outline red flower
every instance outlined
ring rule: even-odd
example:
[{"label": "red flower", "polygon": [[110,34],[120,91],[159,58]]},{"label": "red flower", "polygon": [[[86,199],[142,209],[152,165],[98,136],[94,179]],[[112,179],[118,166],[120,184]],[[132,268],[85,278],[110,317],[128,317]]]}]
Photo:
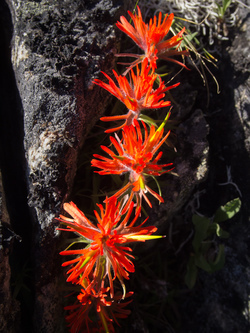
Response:
[{"label": "red flower", "polygon": [[107,292],[110,288],[103,288],[98,291],[100,292],[96,292],[93,288],[89,287],[86,289],[82,289],[80,294],[77,297],[77,301],[74,305],[66,306],[64,309],[71,312],[65,318],[68,323],[70,327],[70,332],[73,333],[81,332],[86,331],[84,332],[89,332],[89,324],[92,322],[89,318],[89,314],[90,310],[94,307],[97,312],[101,313],[105,312],[105,307],[111,306],[112,302],[107,300]]},{"label": "red flower", "polygon": [[[118,116],[102,117],[102,121],[125,120],[125,122],[122,126],[105,131],[108,133],[113,132],[127,125],[133,124],[133,121],[138,118],[142,110],[147,109],[154,109],[169,106],[171,102],[162,100],[165,96],[165,92],[179,85],[179,83],[166,87],[164,83],[158,75],[152,72],[148,66],[148,61],[146,58],[142,64],[140,71],[137,65],[137,73],[135,74],[132,69],[130,83],[125,76],[119,75],[113,70],[115,76],[119,86],[118,87],[115,83],[107,74],[103,73],[109,81],[109,84],[105,83],[96,78],[93,82],[107,90],[125,104],[128,109],[128,114]],[[153,90],[153,86],[158,76],[159,80],[159,87]]]},{"label": "red flower", "polygon": [[[71,333],[96,332],[107,332],[107,327],[109,332],[115,332],[113,325],[113,320],[119,325],[116,318],[126,318],[131,312],[125,308],[132,300],[126,302],[122,302],[122,300],[129,297],[132,296],[133,292],[127,293],[123,299],[120,294],[117,294],[111,299],[108,294],[109,288],[101,288],[97,293],[90,285],[87,289],[83,288],[80,293],[77,297],[77,300],[74,305],[67,306],[63,309],[70,312],[66,317]],[[92,327],[92,322],[89,317],[90,313],[94,311],[99,315],[100,319],[98,323],[98,327]]]},{"label": "red flower", "polygon": [[143,227],[146,220],[139,226],[134,226],[140,214],[140,210],[138,210],[130,224],[129,220],[133,210],[133,204],[130,205],[126,214],[122,219],[122,208],[116,197],[106,199],[106,204],[105,209],[101,204],[97,204],[101,213],[94,211],[97,222],[97,227],[79,210],[73,202],[64,204],[64,209],[74,218],[72,219],[60,215],[60,220],[68,229],[59,229],[77,233],[81,236],[84,243],[88,242],[88,245],[83,249],[61,251],[60,255],[78,255],[75,259],[63,263],[62,266],[71,266],[67,273],[70,274],[67,280],[76,283],[81,283],[92,280],[91,285],[99,284],[99,288],[107,275],[111,291],[111,297],[113,297],[113,281],[116,276],[119,279],[125,293],[125,287],[123,282],[123,278],[128,279],[129,273],[134,271],[134,266],[131,259],[135,258],[129,253],[132,251],[130,247],[125,246],[128,242],[143,241],[152,238],[159,238],[162,236],[149,236],[157,230],[155,226]]},{"label": "red flower", "polygon": [[157,151],[166,140],[170,132],[169,132],[162,138],[164,130],[164,125],[167,120],[168,116],[167,116],[163,124],[156,131],[154,126],[151,126],[149,135],[146,126],[143,121],[142,123],[144,128],[144,140],[140,126],[137,120],[134,121],[135,126],[124,126],[122,134],[123,137],[121,141],[116,134],[116,138],[110,136],[110,140],[117,152],[117,154],[107,147],[101,145],[101,147],[111,158],[104,157],[97,154],[92,155],[100,160],[94,159],[91,162],[93,166],[103,170],[97,172],[102,175],[111,174],[118,174],[129,173],[129,182],[120,190],[114,195],[118,197],[129,191],[131,191],[127,206],[131,202],[134,196],[136,197],[137,207],[141,207],[142,196],[151,208],[152,206],[146,194],[148,192],[157,198],[160,202],[164,202],[163,198],[146,185],[146,175],[158,176],[171,170],[163,170],[163,168],[171,165],[173,163],[161,165],[156,164],[162,156],[162,152],[159,152],[155,158],[154,156]]},{"label": "red flower", "polygon": [[124,74],[125,74],[133,67],[137,64],[143,61],[143,59],[147,58],[152,68],[156,69],[156,60],[159,58],[174,62],[186,67],[183,63],[171,58],[173,55],[187,55],[189,51],[179,51],[177,50],[181,43],[183,34],[185,30],[185,27],[176,35],[167,40],[163,40],[168,33],[174,18],[174,14],[166,15],[162,22],[162,14],[160,11],[158,18],[158,24],[156,16],[147,24],[143,21],[139,6],[137,6],[138,14],[132,14],[129,10],[128,13],[133,21],[134,27],[130,24],[124,16],[119,17],[121,22],[117,22],[117,27],[125,33],[144,51],[144,55],[129,54],[127,53],[117,55],[120,56],[130,56],[138,58],[137,60],[132,63]]}]

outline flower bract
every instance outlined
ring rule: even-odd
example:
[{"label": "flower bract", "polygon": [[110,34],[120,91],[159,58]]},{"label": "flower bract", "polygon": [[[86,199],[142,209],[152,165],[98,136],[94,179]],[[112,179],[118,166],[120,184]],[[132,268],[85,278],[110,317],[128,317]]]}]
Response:
[{"label": "flower bract", "polygon": [[107,300],[107,292],[109,288],[101,288],[97,293],[90,285],[87,289],[82,288],[81,291],[77,297],[77,301],[72,305],[66,306],[65,309],[70,312],[66,317],[66,321],[67,321],[70,328],[70,333],[85,332],[90,332],[89,325],[91,321],[89,317],[89,313],[93,307],[100,315],[106,312],[105,307],[111,306],[112,302]]},{"label": "flower bract", "polygon": [[[148,61],[146,58],[141,65],[141,69],[137,66],[136,75],[132,69],[130,75],[130,81],[124,75],[119,75],[113,70],[114,75],[117,81],[118,85],[116,85],[112,78],[110,78],[107,74],[103,73],[110,83],[106,83],[98,79],[94,79],[94,83],[104,88],[126,105],[128,109],[128,113],[124,115],[104,117],[101,118],[102,121],[106,121],[125,120],[124,124],[118,127],[106,130],[107,133],[113,132],[127,125],[133,124],[134,120],[138,118],[142,110],[149,109],[154,109],[169,106],[172,102],[163,100],[166,91],[173,88],[177,87],[179,83],[166,87],[164,83],[158,75],[151,71],[150,67],[148,67]],[[158,87],[154,89],[154,85],[157,79],[158,83]]]},{"label": "flower bract", "polygon": [[[119,325],[117,318],[126,318],[130,314],[130,310],[124,308],[133,300],[121,302],[123,296],[118,293],[115,294],[113,299],[109,295],[109,288],[101,288],[97,291],[90,286],[86,288],[83,287],[78,295],[76,302],[72,305],[66,306],[64,309],[70,313],[65,317],[71,332],[72,333],[80,333],[105,332],[109,331],[110,332],[115,332],[113,325],[114,321]],[[93,325],[90,319],[90,313],[96,312],[100,319],[97,324],[98,328]],[[134,292],[130,292],[125,295],[124,299],[130,297]]]},{"label": "flower bract", "polygon": [[170,132],[168,132],[163,138],[164,126],[159,127],[157,131],[153,125],[151,125],[149,134],[144,122],[141,122],[144,129],[144,138],[139,123],[136,119],[135,122],[134,120],[135,126],[124,126],[122,133],[122,139],[120,140],[118,136],[110,137],[111,142],[115,148],[116,152],[105,146],[100,146],[110,157],[106,157],[96,154],[92,155],[96,158],[91,161],[93,167],[94,166],[102,170],[100,171],[95,171],[102,175],[111,174],[120,174],[129,173],[129,180],[127,184],[114,195],[118,197],[129,191],[131,192],[128,202],[128,205],[135,196],[138,208],[141,206],[142,197],[144,198],[150,207],[153,207],[147,196],[148,192],[157,198],[161,202],[165,201],[161,196],[147,186],[146,181],[146,176],[159,176],[171,170],[164,170],[164,167],[172,166],[172,163],[160,165],[157,164],[162,155],[161,151],[155,156],[158,150],[166,140]]},{"label": "flower bract", "polygon": [[129,11],[127,11],[133,22],[134,26],[131,25],[124,16],[120,16],[120,21],[116,24],[119,29],[125,33],[144,51],[144,55],[130,54],[126,53],[117,55],[120,56],[130,56],[139,58],[131,64],[125,73],[126,74],[132,67],[141,62],[146,58],[149,61],[151,68],[156,69],[156,60],[159,58],[174,62],[186,67],[184,64],[172,58],[172,56],[179,55],[187,55],[189,51],[177,51],[182,41],[182,36],[186,28],[184,28],[178,33],[165,41],[165,38],[169,32],[171,26],[174,19],[174,14],[165,15],[164,19],[162,21],[162,14],[160,11],[158,18],[158,23],[156,15],[147,25],[143,20],[139,6],[137,6],[138,13],[134,14]]},{"label": "flower bract", "polygon": [[66,225],[66,229],[59,229],[77,233],[88,244],[84,249],[68,250],[62,251],[60,255],[76,255],[77,257],[62,264],[62,266],[70,266],[68,272],[69,276],[67,280],[72,282],[81,284],[85,281],[92,281],[88,283],[94,286],[97,284],[100,288],[103,280],[107,277],[111,291],[111,295],[114,295],[113,286],[113,281],[116,277],[119,279],[125,293],[125,288],[123,279],[129,279],[129,273],[134,272],[134,265],[132,261],[133,257],[131,253],[132,249],[126,245],[130,242],[143,241],[153,238],[159,238],[162,236],[149,236],[158,229],[153,226],[144,226],[145,221],[138,226],[134,226],[140,214],[140,209],[129,223],[133,208],[133,203],[130,204],[126,214],[122,214],[122,206],[115,196],[105,201],[105,208],[102,204],[97,204],[100,212],[94,211],[97,223],[97,225],[93,224],[76,205],[72,202],[64,204],[64,210],[74,218],[72,219],[61,215],[59,219],[63,225]]}]

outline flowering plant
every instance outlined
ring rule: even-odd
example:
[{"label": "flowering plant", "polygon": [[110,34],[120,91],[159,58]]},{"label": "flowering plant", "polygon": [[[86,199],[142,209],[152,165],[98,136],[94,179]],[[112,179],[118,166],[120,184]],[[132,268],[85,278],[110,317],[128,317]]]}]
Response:
[{"label": "flowering plant", "polygon": [[[118,325],[117,318],[126,318],[130,314],[129,310],[124,309],[131,301],[124,302],[120,302],[121,298],[121,295],[117,294],[111,299],[108,295],[109,288],[100,288],[96,293],[95,289],[90,286],[86,287],[83,285],[81,290],[77,297],[75,304],[64,307],[69,313],[66,317],[66,321],[67,321],[72,332],[90,332],[90,328],[92,332],[115,332],[113,325],[114,320]],[[92,326],[92,321],[90,320],[90,316],[91,310],[96,310],[100,319],[101,323],[97,322],[99,328]],[[122,298],[124,299],[132,296],[133,292],[129,292]]]},{"label": "flowering plant", "polygon": [[158,238],[162,236],[149,236],[157,230],[155,226],[144,227],[146,220],[138,226],[134,226],[140,214],[140,208],[130,223],[129,222],[133,209],[133,203],[130,203],[129,207],[123,219],[122,214],[121,202],[117,202],[117,196],[111,198],[106,198],[105,209],[102,204],[97,205],[100,211],[100,215],[96,210],[94,212],[97,222],[97,227],[79,210],[73,202],[64,204],[64,210],[70,214],[74,219],[71,219],[61,215],[60,218],[61,223],[67,227],[64,230],[76,233],[81,237],[84,242],[88,244],[86,248],[78,250],[69,250],[63,251],[59,254],[66,255],[78,255],[75,259],[65,262],[63,266],[71,266],[70,270],[66,273],[70,274],[67,280],[81,285],[85,281],[91,281],[89,285],[102,285],[106,276],[108,277],[111,297],[114,295],[113,280],[117,277],[123,287],[125,295],[125,286],[122,278],[128,279],[129,273],[134,272],[134,266],[131,259],[135,258],[130,253],[132,250],[125,244],[138,241],[143,241],[154,238]]},{"label": "flowering plant", "polygon": [[147,24],[143,21],[141,12],[139,7],[137,7],[138,14],[134,15],[129,10],[128,12],[134,24],[134,28],[123,15],[120,19],[122,21],[116,23],[117,27],[124,32],[144,51],[144,55],[131,54],[127,53],[120,54],[117,56],[129,56],[138,58],[127,68],[126,73],[137,64],[142,62],[145,59],[147,59],[152,69],[156,69],[157,67],[156,61],[159,58],[177,63],[182,66],[186,67],[184,64],[171,57],[177,55],[187,55],[189,51],[179,51],[178,49],[180,46],[185,28],[184,28],[174,36],[167,40],[163,40],[168,34],[174,18],[174,14],[166,15],[162,22],[162,14],[160,11],[158,18],[158,24],[156,16]]},{"label": "flowering plant", "polygon": [[[187,51],[179,50],[184,29],[169,39],[165,39],[169,31],[174,18],[173,14],[167,15],[162,19],[162,13],[159,13],[158,22],[156,16],[147,24],[143,21],[140,9],[138,6],[136,15],[128,12],[133,22],[134,28],[123,15],[117,24],[118,28],[124,32],[144,51],[144,55],[132,55],[137,58],[121,76],[113,70],[117,85],[108,74],[104,73],[108,83],[95,78],[94,83],[103,88],[120,100],[128,109],[127,113],[123,115],[102,117],[101,121],[109,121],[124,120],[122,125],[108,129],[107,133],[116,132],[110,139],[113,149],[103,145],[100,147],[109,157],[94,154],[91,165],[100,170],[94,171],[102,175],[115,175],[128,174],[129,178],[126,185],[116,191],[111,197],[107,197],[102,204],[97,204],[98,210],[94,210],[95,221],[90,220],[73,202],[64,204],[64,209],[71,217],[61,215],[58,219],[63,227],[58,229],[78,234],[78,241],[73,243],[65,250],[60,252],[61,255],[75,256],[61,265],[68,267],[67,280],[80,289],[75,304],[64,307],[69,313],[66,317],[71,332],[115,332],[113,322],[118,323],[116,318],[126,318],[130,311],[124,308],[132,301],[121,302],[126,298],[132,296],[132,292],[126,292],[125,282],[135,270],[133,250],[130,244],[164,237],[153,234],[158,230],[155,226],[146,226],[147,219],[138,224],[142,207],[142,197],[151,208],[153,206],[147,195],[149,193],[161,203],[165,199],[147,185],[148,178],[158,176],[168,172],[172,169],[172,163],[158,164],[164,152],[158,151],[166,141],[171,132],[164,133],[164,127],[170,115],[169,111],[159,128],[151,124],[150,130],[140,117],[142,110],[163,108],[170,106],[171,102],[164,100],[165,94],[168,90],[177,87],[179,83],[167,87],[160,77],[156,72],[158,58],[184,65],[172,57],[176,55],[188,55]],[[98,316],[97,328],[91,320],[93,312]],[[116,292],[116,279],[120,282],[123,292]],[[132,56],[125,53],[117,56]],[[125,75],[129,73],[129,80]],[[76,243],[78,248],[73,248]],[[135,73],[132,67],[136,67]]]},{"label": "flowering plant", "polygon": [[[125,120],[124,124],[118,127],[106,130],[106,133],[114,132],[122,128],[126,125],[134,124],[134,120],[139,118],[141,111],[147,109],[155,109],[169,106],[172,102],[161,100],[165,97],[164,93],[170,89],[177,87],[179,83],[166,87],[164,83],[159,76],[152,71],[148,65],[148,60],[144,59],[142,63],[141,70],[136,65],[137,71],[136,76],[132,69],[130,73],[131,78],[130,83],[124,75],[118,75],[113,69],[113,72],[119,85],[119,88],[112,79],[107,74],[103,73],[109,81],[109,84],[105,83],[98,79],[94,79],[94,83],[104,88],[126,105],[128,109],[128,114],[123,115],[99,118],[103,121]],[[159,81],[158,88],[154,89],[152,88],[157,78]]]},{"label": "flowering plant", "polygon": [[102,169],[101,171],[95,171],[102,175],[109,174],[118,174],[129,173],[129,182],[113,196],[118,197],[118,198],[129,190],[131,193],[126,205],[127,207],[135,196],[136,200],[137,209],[142,206],[142,196],[151,208],[152,206],[146,194],[148,192],[159,200],[159,202],[164,202],[162,197],[146,185],[146,177],[151,175],[154,176],[158,176],[171,170],[163,170],[164,167],[172,166],[172,163],[161,165],[156,164],[162,156],[162,152],[159,152],[155,158],[154,156],[157,151],[167,139],[170,133],[169,131],[162,139],[164,129],[160,127],[156,131],[154,126],[151,126],[149,135],[145,124],[141,121],[144,131],[144,141],[140,126],[137,120],[134,121],[134,126],[125,126],[122,133],[123,139],[121,141],[116,134],[116,138],[110,137],[111,142],[115,148],[118,154],[116,154],[110,149],[108,147],[102,146],[101,147],[112,159],[96,154],[93,155],[100,160],[95,159],[91,160],[92,166]]}]

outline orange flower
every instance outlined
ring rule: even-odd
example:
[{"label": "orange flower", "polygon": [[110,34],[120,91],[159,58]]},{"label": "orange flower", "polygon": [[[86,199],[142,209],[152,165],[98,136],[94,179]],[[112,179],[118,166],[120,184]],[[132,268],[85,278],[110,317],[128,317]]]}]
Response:
[{"label": "orange flower", "polygon": [[138,207],[141,207],[142,196],[151,208],[152,206],[146,194],[149,192],[159,200],[159,202],[164,202],[163,198],[146,185],[146,175],[158,176],[171,170],[164,171],[163,168],[171,165],[173,163],[161,165],[156,164],[162,156],[162,152],[159,152],[155,158],[154,156],[157,151],[165,141],[169,135],[170,131],[162,138],[164,130],[164,125],[167,120],[168,116],[156,132],[155,126],[151,126],[149,135],[146,126],[143,121],[142,123],[144,128],[144,140],[140,126],[137,120],[134,121],[135,126],[124,126],[122,134],[123,137],[121,141],[116,134],[116,138],[110,136],[110,140],[117,152],[117,154],[107,147],[101,145],[101,147],[112,159],[96,154],[92,155],[100,160],[94,159],[91,162],[93,166],[103,170],[96,172],[102,175],[111,174],[118,174],[129,173],[129,182],[120,190],[114,195],[119,197],[129,191],[131,192],[126,208],[127,208],[135,195]]},{"label": "orange flower", "polygon": [[[66,317],[71,333],[83,332],[87,333],[94,332],[107,332],[107,327],[109,332],[115,332],[113,325],[114,320],[118,325],[117,318],[126,318],[130,314],[129,310],[124,309],[132,300],[126,302],[122,302],[121,294],[117,294],[111,299],[108,295],[109,288],[102,288],[97,292],[89,286],[87,289],[83,288],[80,293],[77,297],[77,300],[74,305],[67,306],[63,309],[70,312]],[[100,318],[100,320],[98,323],[98,328],[93,326],[89,316],[92,311],[96,311]],[[128,292],[123,299],[132,296],[133,292]]]},{"label": "orange flower", "polygon": [[[127,125],[133,124],[133,121],[138,118],[142,110],[147,109],[154,109],[169,106],[171,102],[162,100],[165,96],[165,92],[179,85],[179,83],[166,87],[164,83],[158,75],[152,72],[148,66],[148,61],[146,58],[142,63],[141,69],[140,71],[137,65],[137,73],[135,74],[132,69],[130,83],[125,76],[119,75],[113,70],[115,76],[119,86],[118,87],[115,83],[107,74],[103,73],[109,81],[109,84],[105,83],[96,78],[93,82],[107,90],[125,104],[128,109],[128,114],[118,116],[102,117],[102,121],[125,120],[125,122],[122,126],[107,130],[105,131],[108,133],[113,132]],[[153,90],[153,86],[158,76],[159,80],[159,87]]]},{"label": "orange flower", "polygon": [[124,16],[119,17],[121,22],[117,22],[117,27],[125,33],[144,51],[144,55],[130,54],[126,53],[116,55],[119,56],[130,56],[139,58],[131,64],[124,74],[125,74],[133,67],[137,64],[143,61],[143,59],[147,58],[152,68],[156,70],[156,60],[159,58],[174,62],[186,67],[183,63],[171,58],[173,55],[187,55],[189,51],[177,51],[182,41],[182,36],[185,30],[185,27],[176,35],[167,40],[163,40],[168,33],[174,18],[174,14],[166,15],[162,22],[162,14],[160,11],[158,18],[158,24],[156,16],[147,24],[143,21],[139,6],[137,6],[138,14],[134,14],[128,11],[128,13],[133,21],[134,27],[130,24]]},{"label": "orange flower", "polygon": [[90,286],[85,289],[81,289],[80,293],[77,297],[77,302],[73,305],[67,306],[64,308],[66,311],[70,311],[70,314],[66,316],[66,320],[70,328],[70,333],[74,333],[86,331],[84,332],[90,332],[89,325],[91,322],[89,315],[90,310],[94,307],[98,313],[99,312],[102,316],[106,307],[111,306],[112,302],[107,300],[107,292],[110,288],[101,288],[98,293]]},{"label": "orange flower", "polygon": [[159,238],[162,236],[149,236],[157,230],[155,226],[143,227],[146,220],[139,226],[134,226],[140,214],[140,210],[138,210],[130,224],[129,220],[133,210],[133,204],[131,203],[125,216],[122,219],[122,208],[116,197],[106,198],[106,204],[105,209],[101,204],[97,204],[101,213],[94,211],[97,222],[97,227],[79,210],[73,202],[64,204],[64,210],[70,214],[74,219],[71,219],[61,215],[59,219],[68,229],[58,229],[78,233],[82,238],[82,242],[89,244],[83,249],[61,251],[60,255],[78,255],[75,259],[63,263],[62,266],[71,266],[67,273],[70,274],[67,280],[76,283],[82,283],[91,280],[91,285],[99,284],[99,287],[107,275],[111,291],[111,297],[113,297],[113,281],[116,276],[119,279],[125,293],[125,287],[123,282],[123,278],[128,279],[130,272],[134,272],[134,266],[131,259],[135,258],[129,253],[133,250],[125,245],[130,242],[143,241],[154,238]]}]

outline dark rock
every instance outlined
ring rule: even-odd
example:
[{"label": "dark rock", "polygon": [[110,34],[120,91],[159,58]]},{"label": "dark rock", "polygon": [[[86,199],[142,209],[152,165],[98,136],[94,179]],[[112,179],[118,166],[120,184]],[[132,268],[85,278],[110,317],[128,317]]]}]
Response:
[{"label": "dark rock", "polygon": [[210,333],[247,333],[250,327],[249,314],[249,220],[250,213],[249,204],[250,197],[249,192],[250,184],[249,180],[250,150],[249,140],[250,134],[249,109],[250,99],[249,60],[249,8],[240,7],[238,14],[238,24],[230,31],[230,44],[221,46],[221,56],[219,60],[216,76],[220,84],[221,91],[220,95],[212,94],[210,107],[211,115],[207,117],[210,128],[209,143],[210,149],[208,181],[200,187],[206,192],[201,199],[200,212],[208,216],[212,216],[217,208],[231,199],[238,197],[242,200],[242,206],[240,211],[234,218],[224,224],[230,234],[229,239],[224,242],[226,257],[226,262],[224,267],[221,271],[211,274],[200,271],[197,285],[181,305],[182,325],[181,332],[185,333],[194,332],[201,333],[205,332]]},{"label": "dark rock", "polygon": [[[109,73],[114,66],[114,55],[117,51],[118,42],[115,34],[114,25],[125,5],[122,1],[42,1],[32,2],[26,1],[21,4],[17,1],[8,0],[7,4],[1,3],[1,22],[6,38],[3,50],[6,54],[4,66],[8,63],[9,68],[4,70],[10,87],[4,106],[10,113],[14,108],[16,115],[2,114],[2,120],[4,142],[2,158],[6,157],[5,164],[1,166],[8,189],[7,201],[11,212],[16,211],[15,203],[12,199],[14,188],[10,186],[10,179],[15,174],[8,171],[8,164],[19,168],[18,180],[24,182],[23,192],[20,196],[26,211],[26,217],[19,220],[19,225],[11,219],[14,229],[24,236],[22,248],[30,263],[33,274],[32,283],[33,296],[29,308],[31,315],[22,317],[22,331],[48,332],[62,332],[64,328],[63,307],[62,299],[64,295],[60,291],[60,277],[62,277],[59,241],[55,228],[54,218],[59,215],[63,202],[70,191],[75,174],[78,151],[83,144],[86,136],[93,125],[103,112],[110,96],[101,89],[93,86],[92,82],[99,74],[101,69]],[[11,58],[14,75],[11,76],[10,51],[11,46]],[[11,100],[17,102],[12,108],[8,107]],[[10,123],[9,132],[5,130]],[[15,139],[11,131],[15,131]],[[18,141],[20,148],[16,149]]]},{"label": "dark rock", "polygon": [[12,298],[11,288],[10,284],[11,280],[11,270],[9,262],[9,256],[12,250],[13,241],[15,236],[11,229],[10,222],[5,200],[5,196],[2,181],[2,176],[0,172],[0,332],[18,332],[19,330],[21,315],[19,302],[15,299]]}]

